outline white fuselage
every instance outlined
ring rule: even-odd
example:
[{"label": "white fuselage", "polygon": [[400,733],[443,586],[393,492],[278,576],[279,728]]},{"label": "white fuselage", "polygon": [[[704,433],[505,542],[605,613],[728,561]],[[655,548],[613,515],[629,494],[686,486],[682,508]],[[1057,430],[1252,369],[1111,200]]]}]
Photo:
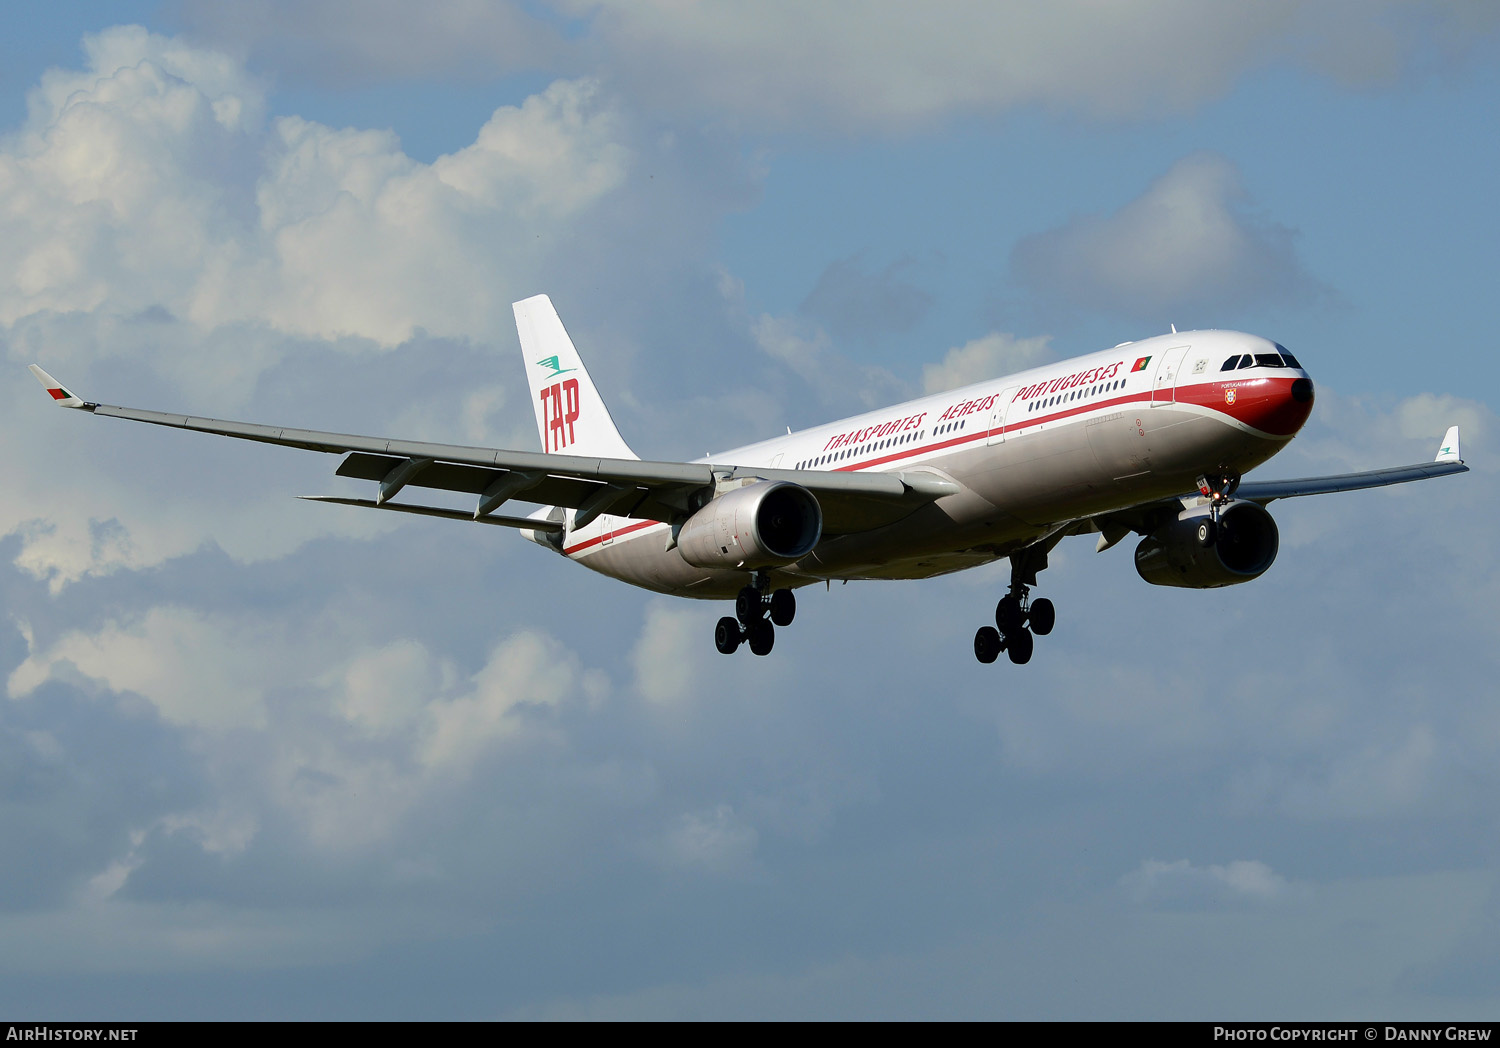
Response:
[{"label": "white fuselage", "polygon": [[[1311,386],[1303,369],[1278,358],[1285,351],[1265,338],[1229,331],[1197,331],[1164,335],[907,402],[715,455],[713,461],[754,468],[841,471],[929,471],[956,482],[961,489],[884,526],[841,534],[826,525],[824,539],[802,561],[770,572],[777,587],[793,587],[833,578],[920,578],[982,564],[1008,554],[1071,521],[1192,491],[1198,474],[1244,472],[1267,460],[1293,437],[1312,409]],[[562,552],[593,570],[654,590],[688,597],[724,598],[744,586],[745,572],[693,567],[671,545],[668,524],[606,515],[564,535]]]}]

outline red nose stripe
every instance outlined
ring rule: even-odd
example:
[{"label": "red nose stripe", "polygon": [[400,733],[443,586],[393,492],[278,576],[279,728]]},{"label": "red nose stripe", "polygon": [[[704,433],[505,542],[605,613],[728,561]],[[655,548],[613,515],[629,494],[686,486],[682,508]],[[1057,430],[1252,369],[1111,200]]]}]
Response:
[{"label": "red nose stripe", "polygon": [[1197,404],[1223,413],[1260,431],[1278,436],[1291,436],[1299,430],[1311,414],[1313,397],[1299,403],[1292,394],[1292,385],[1298,379],[1277,377],[1236,380],[1178,387],[1175,398],[1180,402]]}]

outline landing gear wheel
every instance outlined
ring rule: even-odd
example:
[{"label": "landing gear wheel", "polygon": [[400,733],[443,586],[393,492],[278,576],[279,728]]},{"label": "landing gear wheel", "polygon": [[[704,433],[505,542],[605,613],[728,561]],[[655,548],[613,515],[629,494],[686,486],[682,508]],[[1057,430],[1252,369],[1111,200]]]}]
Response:
[{"label": "landing gear wheel", "polygon": [[994,663],[1003,647],[1001,637],[997,629],[989,626],[983,626],[977,631],[974,640],[974,653],[979,662],[985,664]]},{"label": "landing gear wheel", "polygon": [[1019,665],[1027,663],[1031,658],[1034,647],[1034,638],[1030,631],[1023,629],[1006,636],[1006,651],[1011,662]]},{"label": "landing gear wheel", "polygon": [[997,603],[995,614],[996,625],[1001,634],[1008,636],[1020,630],[1024,625],[1025,618],[1019,598],[1013,594],[1008,594]]},{"label": "landing gear wheel", "polygon": [[726,616],[719,619],[715,629],[715,646],[720,653],[728,655],[735,652],[744,638],[739,624],[735,618]]},{"label": "landing gear wheel", "polygon": [[748,627],[752,622],[762,618],[764,611],[760,592],[753,587],[747,586],[740,590],[736,598],[735,607],[736,615],[740,623]]},{"label": "landing gear wheel", "polygon": [[758,619],[749,624],[746,630],[750,649],[757,657],[767,655],[772,649],[774,642],[774,628],[770,622],[763,619]]},{"label": "landing gear wheel", "polygon": [[1031,602],[1029,613],[1030,630],[1036,635],[1044,636],[1050,633],[1054,627],[1056,614],[1053,603],[1048,598],[1039,598]]},{"label": "landing gear wheel", "polygon": [[1217,537],[1217,527],[1215,521],[1206,519],[1199,522],[1196,529],[1195,537],[1199,547],[1210,548],[1215,544]]},{"label": "landing gear wheel", "polygon": [[776,590],[771,596],[769,604],[771,621],[778,627],[790,626],[794,618],[796,609],[795,597],[792,590]]}]

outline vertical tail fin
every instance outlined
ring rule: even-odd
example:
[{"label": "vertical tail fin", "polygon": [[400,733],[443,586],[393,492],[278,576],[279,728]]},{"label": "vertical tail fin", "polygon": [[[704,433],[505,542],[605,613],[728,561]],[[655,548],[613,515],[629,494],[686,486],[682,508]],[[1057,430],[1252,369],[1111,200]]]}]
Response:
[{"label": "vertical tail fin", "polygon": [[531,395],[543,451],[624,459],[639,458],[623,440],[547,295],[539,295],[513,304]]}]

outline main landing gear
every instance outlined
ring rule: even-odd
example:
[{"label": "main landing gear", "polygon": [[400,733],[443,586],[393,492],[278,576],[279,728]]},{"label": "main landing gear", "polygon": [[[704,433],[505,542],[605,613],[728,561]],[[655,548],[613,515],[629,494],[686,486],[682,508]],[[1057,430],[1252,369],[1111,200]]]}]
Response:
[{"label": "main landing gear", "polygon": [[1048,635],[1055,625],[1056,615],[1053,603],[1045,598],[1029,599],[1030,586],[1036,585],[1036,574],[1047,566],[1047,549],[1039,546],[1026,549],[1011,556],[1012,580],[1006,595],[1000,599],[995,610],[995,626],[983,626],[976,633],[974,640],[974,653],[979,662],[987,664],[995,662],[1003,650],[1013,664],[1025,664],[1032,658],[1035,637]]},{"label": "main landing gear", "polygon": [[768,593],[769,581],[763,574],[757,573],[751,585],[744,587],[736,597],[734,617],[726,616],[719,620],[715,629],[715,646],[720,653],[732,655],[743,641],[748,641],[751,652],[758,656],[768,655],[774,645],[774,626],[789,626],[795,617],[796,603],[793,591],[784,589]]}]

